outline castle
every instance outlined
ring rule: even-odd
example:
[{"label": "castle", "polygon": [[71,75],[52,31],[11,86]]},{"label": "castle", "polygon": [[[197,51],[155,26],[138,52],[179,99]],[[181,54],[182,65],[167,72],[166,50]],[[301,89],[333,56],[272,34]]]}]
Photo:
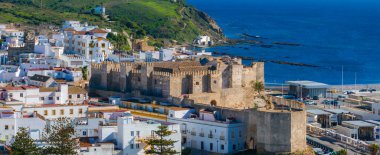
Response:
[{"label": "castle", "polygon": [[[103,97],[116,96],[123,98],[134,97],[149,98],[160,101],[164,100],[184,106],[189,106],[198,110],[207,109],[220,113],[222,117],[229,118],[235,118],[236,120],[245,124],[246,142],[247,148],[252,149],[256,149],[260,152],[267,153],[287,153],[306,150],[306,112],[299,102],[290,100],[285,100],[281,98],[269,97],[270,103],[276,103],[277,106],[269,109],[261,108],[253,103],[258,99],[251,86],[252,81],[264,82],[264,64],[261,62],[254,62],[249,66],[244,66],[240,59],[232,59],[228,57],[203,57],[189,60],[185,60],[174,62],[127,62],[119,63],[105,62],[91,65],[90,93],[94,93]],[[289,110],[282,110],[285,106]]]},{"label": "castle", "polygon": [[186,98],[198,103],[209,104],[225,107],[242,108],[248,108],[253,106],[252,99],[249,94],[252,93],[249,88],[252,81],[257,81],[264,82],[264,64],[261,62],[254,62],[249,66],[244,66],[240,59],[233,59],[229,57],[203,57],[195,59],[172,62],[127,62],[119,63],[105,62],[91,65],[91,79],[90,83],[92,92],[99,90],[103,90],[121,92],[130,97],[151,97],[157,99],[165,99],[174,102]]}]

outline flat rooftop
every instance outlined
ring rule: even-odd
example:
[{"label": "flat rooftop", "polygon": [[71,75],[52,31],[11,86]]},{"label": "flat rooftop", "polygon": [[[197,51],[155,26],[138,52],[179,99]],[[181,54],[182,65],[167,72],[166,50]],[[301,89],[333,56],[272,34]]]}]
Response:
[{"label": "flat rooftop", "polygon": [[365,121],[376,125],[380,125],[380,120],[365,120]]},{"label": "flat rooftop", "polygon": [[348,124],[360,127],[374,127],[377,125],[363,121],[343,121],[342,123]]},{"label": "flat rooftop", "polygon": [[325,109],[323,110],[331,113],[338,114],[344,113],[342,114],[351,113],[349,111],[341,109]]},{"label": "flat rooftop", "polygon": [[287,81],[286,83],[290,85],[301,86],[305,88],[329,88],[330,86],[326,84],[312,81]]},{"label": "flat rooftop", "polygon": [[328,115],[332,114],[332,113],[318,109],[310,109],[312,110],[307,110],[307,114],[308,113],[316,115]]}]

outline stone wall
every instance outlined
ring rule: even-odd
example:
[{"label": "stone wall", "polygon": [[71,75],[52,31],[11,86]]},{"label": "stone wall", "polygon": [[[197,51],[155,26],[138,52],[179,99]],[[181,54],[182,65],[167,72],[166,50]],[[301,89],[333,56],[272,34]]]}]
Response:
[{"label": "stone wall", "polygon": [[218,119],[224,119],[228,117],[232,117],[236,119],[236,120],[245,124],[246,137],[246,144],[249,149],[256,149],[260,153],[266,154],[275,153],[288,153],[297,151],[301,151],[307,148],[306,139],[306,113],[304,110],[292,111],[268,110],[246,109],[234,109],[230,108],[216,107],[206,106],[202,104],[191,104],[198,110],[206,108],[217,111],[217,115]]},{"label": "stone wall", "polygon": [[122,92],[134,94],[137,96],[148,96],[168,98],[178,98],[186,96],[199,103],[208,104],[212,101],[216,101],[217,105],[227,107],[241,108],[248,107],[252,107],[252,97],[250,97],[249,84],[252,81],[264,80],[263,75],[263,63],[259,62],[254,63],[250,66],[244,66],[236,62],[232,63],[221,62],[217,61],[217,66],[203,65],[193,59],[192,61],[174,62],[155,62],[151,63],[137,62],[114,63],[110,62],[106,62],[91,65],[91,70],[90,91],[99,90],[105,90]]}]

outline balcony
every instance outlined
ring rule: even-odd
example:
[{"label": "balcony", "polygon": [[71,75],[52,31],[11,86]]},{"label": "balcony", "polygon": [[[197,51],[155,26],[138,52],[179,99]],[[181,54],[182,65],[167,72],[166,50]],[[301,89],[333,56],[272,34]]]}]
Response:
[{"label": "balcony", "polygon": [[212,134],[208,134],[208,138],[213,138],[213,135]]},{"label": "balcony", "polygon": [[225,140],[225,136],[220,136],[220,140]]},{"label": "balcony", "polygon": [[196,134],[197,133],[192,131],[191,134],[191,135],[195,136]]},{"label": "balcony", "polygon": [[204,133],[200,133],[199,135],[200,137],[204,137]]}]

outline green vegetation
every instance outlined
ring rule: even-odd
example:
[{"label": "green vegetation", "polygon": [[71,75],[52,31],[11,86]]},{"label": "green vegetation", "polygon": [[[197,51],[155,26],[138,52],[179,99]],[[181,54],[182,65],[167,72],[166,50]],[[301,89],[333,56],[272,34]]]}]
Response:
[{"label": "green vegetation", "polygon": [[369,147],[371,151],[371,155],[377,155],[379,151],[379,146],[376,144],[371,144]]},{"label": "green vegetation", "polygon": [[31,155],[35,155],[39,154],[37,146],[34,143],[34,141],[30,136],[27,128],[23,128],[21,127],[17,133],[14,143],[10,146],[12,150],[11,154],[12,153],[14,155],[24,155],[28,154]]},{"label": "green vegetation", "polygon": [[148,139],[146,142],[147,145],[150,146],[150,149],[148,149],[144,152],[147,154],[170,155],[180,153],[178,152],[177,152],[173,149],[175,141],[169,139],[165,139],[165,137],[169,136],[172,134],[171,131],[168,130],[166,126],[159,126],[157,131],[154,131],[154,133],[159,137],[157,138]]},{"label": "green vegetation", "polygon": [[340,155],[347,155],[348,154],[346,150],[342,149],[340,150],[335,154]]},{"label": "green vegetation", "polygon": [[46,132],[44,133],[43,138],[49,145],[42,150],[43,154],[55,154],[60,155],[77,154],[76,149],[78,149],[79,145],[76,139],[73,138],[74,132],[74,128],[72,124],[72,121],[68,118],[58,118],[51,126],[46,128]]},{"label": "green vegetation", "polygon": [[82,75],[83,80],[88,80],[88,73],[89,75],[88,67],[86,66],[81,69]]},{"label": "green vegetation", "polygon": [[44,147],[39,147],[35,144],[33,139],[29,135],[27,128],[20,128],[15,138],[14,142],[11,146],[11,153],[17,155],[24,155],[29,154],[27,155],[48,154],[64,155],[73,154],[77,154],[77,150],[79,147],[77,140],[73,138],[74,132],[74,128],[72,122],[69,118],[57,118],[51,125],[46,127],[43,135],[43,139],[48,145]]},{"label": "green vegetation", "polygon": [[109,39],[114,46],[116,51],[130,51],[131,49],[131,48],[128,43],[128,38],[124,35],[119,35],[121,34],[116,35],[112,33],[109,33],[107,37],[107,39]]},{"label": "green vegetation", "polygon": [[[0,23],[8,22],[12,22],[36,25],[43,23],[59,25],[66,20],[78,20],[102,27],[108,27],[120,32],[128,32],[134,39],[149,36],[153,38],[158,42],[165,43],[175,40],[179,43],[189,43],[200,34],[212,36],[217,39],[224,38],[218,27],[212,19],[205,14],[190,6],[185,5],[183,0],[175,3],[168,0],[42,0],[42,4],[40,0],[4,0],[0,2]],[[91,9],[97,5],[103,5],[106,9],[106,13],[109,17],[102,17],[91,13]]]}]

